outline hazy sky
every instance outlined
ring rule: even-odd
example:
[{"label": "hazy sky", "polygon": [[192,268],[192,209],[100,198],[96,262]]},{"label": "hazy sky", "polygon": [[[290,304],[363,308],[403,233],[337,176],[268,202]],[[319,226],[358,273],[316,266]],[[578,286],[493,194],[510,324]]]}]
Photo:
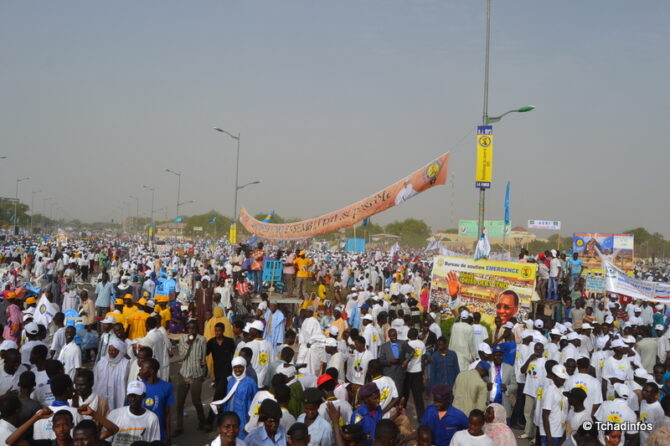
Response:
[{"label": "hazy sky", "polygon": [[[181,199],[196,201],[183,207],[183,215],[216,210],[232,215],[236,141],[211,129],[216,125],[241,135],[240,183],[262,178],[263,183],[240,192],[240,203],[254,214],[273,210],[284,216],[311,217],[334,210],[387,186],[444,152],[452,151],[449,182],[372,219],[380,224],[412,216],[424,219],[435,229],[455,227],[459,218],[476,218],[478,194],[474,187],[475,129],[482,114],[485,0],[177,1],[4,1],[0,3],[0,156],[0,195],[14,196],[16,176],[33,178],[20,186],[20,199],[29,203],[34,189],[38,212],[45,197],[55,197],[55,216],[93,221],[127,216],[128,195],[140,196],[141,214],[149,214],[150,194],[141,184],[157,187],[156,208],[167,206],[171,219],[175,213],[177,180],[163,169],[183,170]],[[511,115],[495,126],[494,186],[487,196],[487,218],[502,219],[505,182],[512,181],[512,224],[525,226],[528,219],[562,219],[565,232],[607,232],[642,226],[670,237],[667,172],[670,159],[667,134],[670,97],[670,2],[663,0],[625,1],[621,0],[493,0],[490,115],[531,103],[538,108],[531,113]]]}]

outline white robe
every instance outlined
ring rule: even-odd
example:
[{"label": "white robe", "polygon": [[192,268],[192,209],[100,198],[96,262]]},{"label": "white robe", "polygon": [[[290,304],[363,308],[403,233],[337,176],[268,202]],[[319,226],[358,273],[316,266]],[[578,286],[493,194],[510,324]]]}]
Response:
[{"label": "white robe", "polygon": [[458,322],[453,325],[449,346],[449,349],[455,351],[458,358],[460,370],[467,370],[469,364],[474,360],[475,354],[473,347],[473,328],[469,324],[462,322]]},{"label": "white robe", "polygon": [[129,359],[123,358],[117,362],[109,362],[109,356],[104,356],[96,365],[94,369],[95,378],[95,382],[93,391],[107,400],[110,411],[123,406],[126,395],[126,388],[128,377],[128,369]]},{"label": "white robe", "polygon": [[154,358],[160,363],[160,369],[158,372],[158,377],[165,381],[169,381],[169,372],[170,360],[168,352],[168,347],[165,343],[165,340],[163,335],[158,328],[154,328],[149,331],[145,337],[138,340],[138,344],[152,349]]}]

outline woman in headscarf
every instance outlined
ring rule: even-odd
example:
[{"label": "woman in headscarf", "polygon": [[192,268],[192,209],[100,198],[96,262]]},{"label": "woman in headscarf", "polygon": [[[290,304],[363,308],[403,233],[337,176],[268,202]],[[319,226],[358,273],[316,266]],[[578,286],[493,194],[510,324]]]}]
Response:
[{"label": "woman in headscarf", "polygon": [[[217,323],[224,323],[224,336],[233,339],[234,336],[230,322],[227,317],[225,317],[223,308],[217,305],[213,310],[213,316],[207,320],[204,330],[204,336],[207,341],[215,337],[215,327]],[[206,362],[207,360],[208,374],[210,379],[214,380],[214,368],[212,355],[207,355]]]},{"label": "woman in headscarf", "polygon": [[[246,375],[245,371],[247,363],[245,359],[238,356],[233,359],[232,363],[233,375],[228,379],[227,392],[226,396],[222,399],[217,401],[213,401],[210,406],[213,412],[217,413],[222,410],[235,412],[241,417],[241,426],[247,425],[248,417],[248,413],[255,395],[258,389],[255,381]],[[239,438],[244,439],[244,431],[240,430]]]},{"label": "woman in headscarf", "polygon": [[484,433],[490,438],[491,438],[496,446],[516,446],[517,444],[516,438],[510,427],[507,426],[506,421],[507,414],[502,404],[492,403],[487,408],[485,414],[485,420],[486,422],[483,428]]},{"label": "woman in headscarf", "polygon": [[110,411],[123,406],[126,395],[126,388],[128,377],[129,359],[125,358],[127,347],[126,343],[117,337],[115,337],[110,340],[108,348],[108,354],[100,358],[94,369],[95,381],[94,392],[98,395],[103,397],[107,400]]},{"label": "woman in headscarf", "polygon": [[10,340],[19,343],[21,332],[21,326],[22,318],[21,311],[17,303],[17,295],[14,291],[7,293],[6,298],[9,304],[6,308],[6,317],[7,322],[3,331],[3,338],[6,340]]}]

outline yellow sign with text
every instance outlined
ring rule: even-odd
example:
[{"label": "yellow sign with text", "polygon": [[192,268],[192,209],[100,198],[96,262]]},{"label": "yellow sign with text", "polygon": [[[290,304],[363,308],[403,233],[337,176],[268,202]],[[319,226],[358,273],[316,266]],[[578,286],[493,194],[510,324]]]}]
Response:
[{"label": "yellow sign with text", "polygon": [[487,135],[477,134],[477,147],[476,170],[476,183],[489,183],[489,187],[492,180],[493,154],[493,135]]},{"label": "yellow sign with text", "polygon": [[233,222],[232,224],[231,222],[229,233],[229,243],[232,244],[236,244],[237,227],[235,222]]}]

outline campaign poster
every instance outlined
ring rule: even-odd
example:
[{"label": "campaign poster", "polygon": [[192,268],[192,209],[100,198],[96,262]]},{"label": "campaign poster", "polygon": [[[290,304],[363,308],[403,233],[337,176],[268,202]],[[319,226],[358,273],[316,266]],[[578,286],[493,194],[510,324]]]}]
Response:
[{"label": "campaign poster", "polygon": [[484,321],[492,325],[495,316],[500,316],[504,324],[513,317],[518,317],[526,314],[530,311],[531,299],[535,287],[537,264],[491,260],[476,260],[466,257],[436,256],[434,260],[431,283],[431,302],[437,302],[445,315],[450,316],[462,306],[466,306],[470,312],[480,312]]},{"label": "campaign poster", "polygon": [[615,264],[619,268],[625,271],[631,271],[634,267],[634,236],[630,234],[585,233],[573,233],[573,253],[578,253],[580,258],[587,269],[602,271],[602,261],[609,261]]}]

